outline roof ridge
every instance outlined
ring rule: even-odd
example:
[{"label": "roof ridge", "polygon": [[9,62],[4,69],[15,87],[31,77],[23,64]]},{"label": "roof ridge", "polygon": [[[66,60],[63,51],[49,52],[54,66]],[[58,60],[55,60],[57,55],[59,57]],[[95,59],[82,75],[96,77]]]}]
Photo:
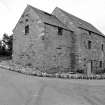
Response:
[{"label": "roof ridge", "polygon": [[27,5],[34,9],[41,12],[48,14],[48,15],[52,15],[52,14],[42,10],[38,8],[33,7],[35,6],[29,5]]},{"label": "roof ridge", "polygon": [[62,9],[58,7],[54,8],[57,9],[55,8],[59,9],[64,12],[67,13],[67,14],[72,16],[78,19],[79,20],[83,21],[89,24],[90,24],[90,23],[80,18],[79,18],[76,16]]},{"label": "roof ridge", "polygon": [[30,5],[27,5],[34,10],[39,16],[42,20],[43,22],[52,24],[53,25],[64,28],[65,29],[70,30],[64,25],[66,24],[64,24],[54,15],[39,9],[34,7]]},{"label": "roof ridge", "polygon": [[[58,7],[57,8],[56,6],[55,11],[56,9],[62,11],[64,14],[65,12],[65,15],[69,17],[71,20],[72,18],[72,20],[76,26],[76,24],[79,26],[84,25],[89,28],[89,26],[94,29],[93,32],[95,32],[95,33],[103,35],[95,26],[94,28],[94,24],[93,26],[90,22],[88,22],[82,19],[77,17],[77,16],[71,14],[62,9]],[[91,29],[90,31],[92,31]]]}]

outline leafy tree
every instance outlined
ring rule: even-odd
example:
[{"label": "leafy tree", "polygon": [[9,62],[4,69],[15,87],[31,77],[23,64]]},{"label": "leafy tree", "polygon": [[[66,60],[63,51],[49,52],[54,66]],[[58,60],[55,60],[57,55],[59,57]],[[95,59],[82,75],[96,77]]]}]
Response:
[{"label": "leafy tree", "polygon": [[4,35],[3,33],[3,38],[1,42],[2,44],[1,48],[3,53],[3,55],[7,56],[11,56],[12,54],[12,47],[13,39],[13,35],[9,36],[7,36],[9,35],[5,33]]}]

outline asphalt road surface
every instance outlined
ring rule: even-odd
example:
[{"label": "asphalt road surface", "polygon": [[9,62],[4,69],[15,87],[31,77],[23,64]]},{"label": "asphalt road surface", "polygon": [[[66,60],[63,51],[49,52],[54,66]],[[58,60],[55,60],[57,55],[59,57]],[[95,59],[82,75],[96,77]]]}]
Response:
[{"label": "asphalt road surface", "polygon": [[11,71],[6,70],[4,69],[0,69],[0,105],[105,105],[105,80],[66,80],[62,79],[41,77],[29,76]]}]

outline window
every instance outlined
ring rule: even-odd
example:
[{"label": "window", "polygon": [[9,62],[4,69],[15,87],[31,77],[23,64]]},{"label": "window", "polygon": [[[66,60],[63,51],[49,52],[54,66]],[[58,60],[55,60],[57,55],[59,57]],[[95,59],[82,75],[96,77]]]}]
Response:
[{"label": "window", "polygon": [[102,43],[101,47],[102,52],[103,51],[104,45]]},{"label": "window", "polygon": [[89,35],[91,35],[91,31],[89,31]]},{"label": "window", "polygon": [[26,25],[25,28],[25,35],[29,33],[29,25]]},{"label": "window", "polygon": [[45,36],[42,36],[42,40],[46,39],[45,38]]},{"label": "window", "polygon": [[25,19],[26,22],[28,22],[28,19]]},{"label": "window", "polygon": [[91,49],[91,43],[92,43],[89,39],[88,41],[88,49]]},{"label": "window", "polygon": [[63,31],[64,30],[60,27],[58,27],[58,35],[62,35]]},{"label": "window", "polygon": [[100,61],[99,67],[102,68],[102,61]]}]

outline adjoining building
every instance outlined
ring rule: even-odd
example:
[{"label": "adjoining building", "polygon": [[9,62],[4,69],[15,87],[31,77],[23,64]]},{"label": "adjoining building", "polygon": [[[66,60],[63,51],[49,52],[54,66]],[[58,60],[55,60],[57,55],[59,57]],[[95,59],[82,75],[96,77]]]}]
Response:
[{"label": "adjoining building", "polygon": [[88,74],[91,73],[98,73],[105,72],[104,67],[105,69],[105,36],[97,29],[92,25],[89,23],[74,16],[66,12],[59,8],[55,8],[55,9],[52,14],[54,15],[63,23],[70,29],[71,29],[71,26],[75,26],[76,27],[80,30],[80,34],[76,33],[78,34],[78,39],[76,47],[78,44],[78,52],[75,52],[75,50],[72,54],[75,58],[76,59],[75,64],[75,70],[80,71],[81,69],[84,73],[84,71],[88,73]]},{"label": "adjoining building", "polygon": [[66,12],[59,8],[55,8],[55,9],[52,14],[47,13],[41,10],[35,8],[29,5],[28,5],[24,11],[21,17],[15,27],[13,31],[13,62],[16,64],[24,66],[28,66],[34,68],[34,70],[39,70],[43,72],[51,73],[62,72],[72,72],[70,71],[77,72],[81,72],[90,74],[93,73],[99,73],[104,72],[105,64],[105,38],[103,34],[90,24]]}]

